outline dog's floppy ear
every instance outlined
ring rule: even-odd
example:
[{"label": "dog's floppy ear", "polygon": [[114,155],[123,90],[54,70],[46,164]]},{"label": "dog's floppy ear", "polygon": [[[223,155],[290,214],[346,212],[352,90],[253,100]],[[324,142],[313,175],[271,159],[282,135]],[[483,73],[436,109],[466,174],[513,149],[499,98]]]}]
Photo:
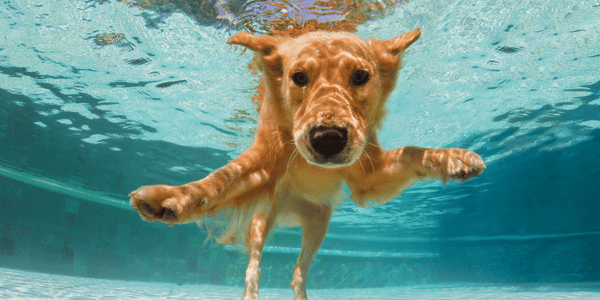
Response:
[{"label": "dog's floppy ear", "polygon": [[394,76],[400,67],[400,54],[420,37],[421,31],[419,28],[410,32],[402,34],[394,38],[385,41],[377,40],[370,40],[371,44],[377,53],[379,60],[380,72],[384,75],[389,75]]},{"label": "dog's floppy ear", "polygon": [[226,42],[231,45],[232,44],[239,45],[250,49],[259,54],[265,67],[271,72],[271,75],[277,76],[282,74],[282,56],[277,53],[277,47],[286,39],[281,37],[265,36],[259,36],[246,32],[240,32],[235,35]]}]

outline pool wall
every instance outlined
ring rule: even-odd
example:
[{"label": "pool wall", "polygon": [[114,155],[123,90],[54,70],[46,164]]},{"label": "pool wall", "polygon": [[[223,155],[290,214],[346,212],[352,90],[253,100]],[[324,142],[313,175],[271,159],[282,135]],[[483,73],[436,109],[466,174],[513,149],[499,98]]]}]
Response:
[{"label": "pool wall", "polygon": [[[193,284],[205,283],[236,286],[243,286],[247,253],[210,242],[205,243],[206,233],[193,224],[170,228],[162,223],[144,223],[134,211],[69,197],[3,177],[0,180],[0,197],[2,205],[2,219],[0,229],[0,266],[18,269],[85,277]],[[556,237],[542,237],[525,239],[449,240],[380,243],[376,241],[345,241],[338,238],[326,239],[322,248],[324,253],[317,256],[311,268],[308,285],[312,288],[355,288],[397,286],[430,283],[463,282],[575,282],[600,280],[598,271],[600,243],[595,235],[567,235]],[[301,237],[277,233],[263,257],[261,287],[288,287],[297,253],[277,253],[277,249],[297,249]],[[424,255],[392,257],[372,257],[344,256],[340,248],[361,249],[374,253],[382,249],[421,253]]]}]

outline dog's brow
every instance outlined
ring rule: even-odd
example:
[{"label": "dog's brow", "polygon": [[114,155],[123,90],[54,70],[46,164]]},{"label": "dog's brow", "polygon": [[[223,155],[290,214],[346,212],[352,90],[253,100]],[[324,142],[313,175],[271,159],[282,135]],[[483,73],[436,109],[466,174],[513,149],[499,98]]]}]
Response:
[{"label": "dog's brow", "polygon": [[345,51],[343,51],[334,56],[332,61],[334,61],[338,62],[338,65],[354,65],[354,67],[359,67],[363,68],[367,63],[364,58]]},{"label": "dog's brow", "polygon": [[366,53],[366,51],[358,51],[358,54],[352,51],[361,48],[340,48],[322,44],[323,47],[316,47],[313,45],[307,45],[300,50],[297,55],[296,63],[292,65],[291,69],[296,70],[300,68],[307,69],[317,68],[323,71],[328,69],[334,72],[336,77],[339,70],[356,69],[370,69],[370,56],[362,55]]},{"label": "dog's brow", "polygon": [[343,50],[346,52],[363,57],[367,57],[369,52],[367,50],[365,46],[357,43],[350,43],[344,40],[335,40],[331,42],[332,46]]},{"label": "dog's brow", "polygon": [[314,42],[312,43],[307,43],[301,46],[301,50],[298,54],[299,56],[307,54],[312,55],[318,51],[323,50],[327,48],[327,44],[324,42]]},{"label": "dog's brow", "polygon": [[319,51],[321,51],[322,55],[330,55],[333,53],[341,51],[351,53],[349,54],[364,57],[369,57],[370,53],[365,45],[360,44],[356,43],[351,43],[345,40],[335,39],[337,40],[328,40],[316,41],[302,45],[302,49],[298,52],[298,56],[307,55],[313,55]]}]

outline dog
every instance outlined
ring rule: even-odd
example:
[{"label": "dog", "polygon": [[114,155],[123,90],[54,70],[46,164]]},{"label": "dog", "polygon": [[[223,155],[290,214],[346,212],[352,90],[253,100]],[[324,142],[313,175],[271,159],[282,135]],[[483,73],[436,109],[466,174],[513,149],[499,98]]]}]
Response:
[{"label": "dog", "polygon": [[297,300],[306,298],[306,281],[311,261],[323,242],[333,211],[347,196],[343,191],[344,184],[350,192],[349,198],[359,206],[382,205],[392,200],[418,181],[431,179],[464,181],[480,175],[486,167],[480,156],[468,150],[455,148],[436,149],[407,146],[387,151],[379,146],[377,135],[385,114],[385,104],[396,83],[397,75],[402,65],[403,51],[420,38],[421,30],[417,29],[388,40],[373,39],[365,40],[352,33],[323,31],[307,33],[295,38],[280,36],[260,36],[245,32],[238,33],[229,39],[228,44],[242,46],[255,52],[255,62],[262,75],[258,93],[259,122],[255,140],[247,150],[229,163],[200,180],[179,186],[158,185],[141,187],[129,195],[132,208],[147,222],[160,221],[170,225],[188,223],[221,213],[226,214],[227,226],[217,241],[230,244],[244,243],[250,253],[243,299],[258,299],[261,254],[270,231],[277,226],[302,226],[302,250],[293,271],[291,285]]}]

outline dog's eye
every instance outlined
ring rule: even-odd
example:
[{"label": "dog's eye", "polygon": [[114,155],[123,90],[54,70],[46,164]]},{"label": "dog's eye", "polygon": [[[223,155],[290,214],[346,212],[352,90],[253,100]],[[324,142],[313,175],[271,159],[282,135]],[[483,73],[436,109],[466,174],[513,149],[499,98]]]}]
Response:
[{"label": "dog's eye", "polygon": [[308,85],[309,81],[308,75],[304,72],[297,72],[292,75],[292,79],[294,83],[298,86],[302,87]]},{"label": "dog's eye", "polygon": [[363,70],[357,70],[351,75],[350,80],[352,86],[361,86],[365,84],[369,81],[370,77],[369,73]]}]

